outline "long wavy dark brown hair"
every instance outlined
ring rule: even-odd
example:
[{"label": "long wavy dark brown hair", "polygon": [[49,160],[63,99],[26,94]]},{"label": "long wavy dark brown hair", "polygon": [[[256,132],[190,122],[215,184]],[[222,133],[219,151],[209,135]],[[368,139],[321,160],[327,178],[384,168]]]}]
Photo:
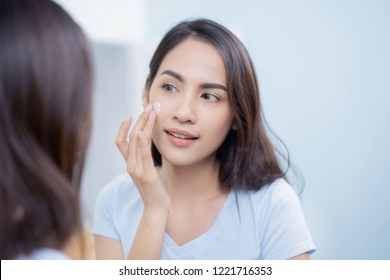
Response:
[{"label": "long wavy dark brown hair", "polygon": [[[191,38],[207,43],[216,48],[223,59],[226,71],[228,96],[231,108],[233,112],[236,129],[231,129],[223,143],[217,151],[217,158],[220,162],[219,178],[221,183],[229,189],[257,190],[279,178],[284,177],[289,165],[288,150],[286,156],[279,156],[267,133],[266,124],[261,108],[258,84],[254,67],[251,58],[242,42],[231,32],[223,26],[213,21],[206,19],[199,19],[181,22],[168,31],[158,46],[151,60],[149,67],[150,71],[146,83],[146,89],[149,90],[164,58],[171,50],[186,39]],[[161,155],[156,146],[152,142],[152,154],[156,167],[162,164]],[[283,172],[280,162],[281,159],[285,159],[286,167]]]},{"label": "long wavy dark brown hair", "polygon": [[79,197],[79,189],[84,158],[90,133],[91,115],[92,72],[89,51],[89,45],[81,29],[61,7],[52,1],[44,0],[0,0],[0,259],[12,259],[21,254],[28,254],[39,248],[46,247],[61,249],[69,238],[81,229]]}]

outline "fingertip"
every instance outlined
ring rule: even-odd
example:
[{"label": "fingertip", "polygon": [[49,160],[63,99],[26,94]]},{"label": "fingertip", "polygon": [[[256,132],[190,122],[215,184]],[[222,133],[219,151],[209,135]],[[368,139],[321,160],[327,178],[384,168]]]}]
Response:
[{"label": "fingertip", "polygon": [[125,128],[130,127],[132,120],[132,118],[130,114],[128,114],[124,119],[121,126]]},{"label": "fingertip", "polygon": [[127,114],[124,120],[125,123],[130,123],[132,119],[131,115],[129,114],[131,113]]}]

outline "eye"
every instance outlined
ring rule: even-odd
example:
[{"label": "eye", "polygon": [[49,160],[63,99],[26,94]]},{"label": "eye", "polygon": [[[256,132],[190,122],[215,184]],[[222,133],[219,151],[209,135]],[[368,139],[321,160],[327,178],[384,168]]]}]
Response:
[{"label": "eye", "polygon": [[164,84],[162,87],[165,92],[177,92],[177,91],[176,87],[170,84]]},{"label": "eye", "polygon": [[220,98],[215,95],[208,93],[203,93],[201,97],[210,102],[216,102],[220,101]]}]

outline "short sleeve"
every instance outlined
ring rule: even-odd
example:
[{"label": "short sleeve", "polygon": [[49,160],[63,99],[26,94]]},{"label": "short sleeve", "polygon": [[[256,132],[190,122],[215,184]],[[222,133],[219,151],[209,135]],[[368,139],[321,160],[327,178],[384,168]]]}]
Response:
[{"label": "short sleeve", "polygon": [[295,192],[287,182],[283,180],[277,180],[270,186],[269,195],[267,203],[269,203],[267,217],[264,226],[263,236],[261,238],[261,244],[262,248],[261,259],[288,259],[303,253],[313,253],[316,249],[306,224],[301,204],[298,197]]},{"label": "short sleeve", "polygon": [[119,235],[115,228],[114,223],[114,209],[116,193],[114,188],[117,182],[117,179],[112,182],[104,187],[97,197],[94,214],[94,218],[92,230],[92,234],[96,235],[100,235],[106,237],[119,241],[120,239]]}]

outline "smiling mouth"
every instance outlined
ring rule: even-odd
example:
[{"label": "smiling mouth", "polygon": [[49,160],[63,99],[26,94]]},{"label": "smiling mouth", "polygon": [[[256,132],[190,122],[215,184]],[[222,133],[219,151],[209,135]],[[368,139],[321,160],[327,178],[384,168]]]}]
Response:
[{"label": "smiling mouth", "polygon": [[166,133],[177,138],[184,139],[195,140],[199,138],[197,137],[188,136],[177,133],[166,131]]}]

